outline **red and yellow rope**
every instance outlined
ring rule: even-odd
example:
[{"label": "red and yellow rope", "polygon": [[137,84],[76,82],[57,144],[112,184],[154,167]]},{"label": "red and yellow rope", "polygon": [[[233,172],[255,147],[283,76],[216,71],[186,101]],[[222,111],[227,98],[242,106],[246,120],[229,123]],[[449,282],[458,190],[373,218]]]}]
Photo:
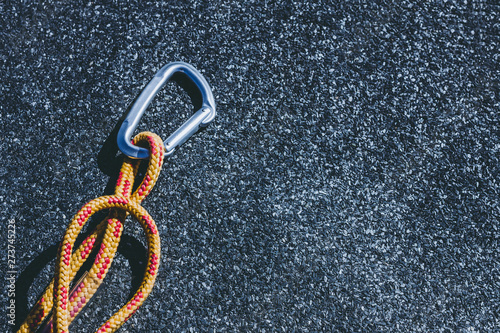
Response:
[{"label": "red and yellow rope", "polygon": [[[141,205],[142,200],[149,194],[156,182],[161,170],[164,154],[164,147],[161,139],[155,134],[148,132],[142,132],[133,139],[134,145],[148,145],[150,154],[148,168],[140,186],[132,193],[133,185],[140,161],[126,157],[120,171],[114,195],[99,197],[85,204],[73,218],[64,235],[58,251],[54,278],[19,329],[17,333],[34,332],[53,310],[52,331],[56,333],[68,333],[69,324],[89,301],[105,277],[114,258],[121,237],[126,216],[129,214],[139,221],[145,232],[148,246],[148,263],[141,285],[132,298],[97,330],[98,333],[114,332],[128,320],[150,294],[154,284],[160,261],[160,240],[155,223],[149,214]],[[79,246],[75,247],[75,240],[88,220],[94,213],[109,208],[109,214]],[[92,266],[81,282],[74,287],[74,292],[70,295],[70,284],[83,264],[94,250],[98,251]]]}]

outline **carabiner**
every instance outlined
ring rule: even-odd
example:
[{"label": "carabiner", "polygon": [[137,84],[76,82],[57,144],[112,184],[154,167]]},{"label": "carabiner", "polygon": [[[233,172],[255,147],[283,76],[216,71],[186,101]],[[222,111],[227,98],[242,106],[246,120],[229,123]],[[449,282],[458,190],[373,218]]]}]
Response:
[{"label": "carabiner", "polygon": [[192,82],[198,87],[202,97],[202,107],[171,135],[165,140],[165,155],[169,155],[173,153],[177,147],[184,143],[190,137],[201,127],[207,126],[214,118],[216,114],[215,103],[211,89],[204,77],[195,68],[188,64],[183,62],[174,62],[166,65],[158,71],[154,77],[143,90],[133,105],[129,113],[123,122],[117,136],[117,141],[120,151],[131,158],[143,159],[148,158],[149,154],[148,150],[144,148],[135,146],[131,144],[130,139],[142,116],[154,97],[172,76],[174,73],[181,72],[187,75]]}]

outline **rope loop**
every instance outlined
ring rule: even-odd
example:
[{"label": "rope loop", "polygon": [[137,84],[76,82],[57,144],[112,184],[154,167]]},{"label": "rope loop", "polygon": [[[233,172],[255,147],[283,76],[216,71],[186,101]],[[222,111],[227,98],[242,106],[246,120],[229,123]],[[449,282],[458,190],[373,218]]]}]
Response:
[{"label": "rope loop", "polygon": [[[114,194],[93,199],[84,205],[73,218],[68,227],[59,246],[54,277],[42,296],[36,303],[17,333],[35,332],[40,325],[48,316],[52,310],[53,316],[47,325],[47,332],[68,333],[70,324],[95,293],[105,277],[114,259],[123,230],[126,216],[130,214],[140,223],[145,232],[148,246],[148,260],[142,283],[132,298],[98,329],[97,333],[114,332],[135,313],[151,292],[157,275],[161,256],[160,240],[155,222],[140,204],[151,191],[159,177],[165,152],[161,138],[154,133],[142,132],[133,138],[133,145],[147,147],[149,151],[149,163],[143,179],[133,192],[134,183],[141,160],[125,157],[118,176]],[[107,216],[78,247],[74,246],[76,239],[90,217],[97,212],[106,209],[110,209]],[[97,251],[92,267],[70,292],[70,284],[85,261]]]}]

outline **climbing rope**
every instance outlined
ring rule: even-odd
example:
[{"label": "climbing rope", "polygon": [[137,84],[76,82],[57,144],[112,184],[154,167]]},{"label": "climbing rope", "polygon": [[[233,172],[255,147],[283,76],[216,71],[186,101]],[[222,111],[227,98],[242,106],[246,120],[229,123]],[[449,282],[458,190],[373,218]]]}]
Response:
[{"label": "climbing rope", "polygon": [[[148,245],[148,263],[142,283],[132,298],[97,330],[98,333],[115,332],[142,304],[153,288],[160,261],[160,241],[155,223],[146,210],[140,205],[142,201],[150,192],[157,180],[162,166],[164,156],[172,154],[175,150],[201,127],[207,126],[216,116],[215,103],[211,89],[203,76],[192,66],[183,62],[173,62],[162,67],[137,98],[122,124],[117,136],[118,147],[126,156],[118,177],[114,195],[100,197],[85,204],[75,216],[68,227],[58,250],[54,277],[42,296],[36,303],[17,333],[34,332],[46,320],[42,333],[67,333],[70,324],[95,293],[105,277],[116,253],[122,233],[126,216],[130,214],[139,221],[145,231]],[[130,143],[130,138],[145,110],[161,87],[177,72],[183,73],[197,86],[202,100],[201,108],[196,112],[181,126],[167,138],[165,147],[158,135],[148,132],[139,133]],[[109,214],[75,250],[75,240],[88,220],[94,213],[109,208]],[[92,266],[70,290],[70,285],[84,263],[98,248],[98,252]],[[132,192],[140,161],[149,158],[148,168],[140,185]],[[47,318],[52,310],[52,319]]]},{"label": "climbing rope", "polygon": [[[148,261],[142,283],[132,298],[97,330],[98,333],[114,332],[130,318],[143,303],[150,293],[156,278],[160,261],[160,240],[155,222],[141,204],[144,198],[149,194],[156,182],[161,170],[164,154],[164,146],[162,140],[154,133],[144,132],[137,135],[133,140],[134,146],[146,146],[149,151],[149,164],[142,182],[132,194],[132,190],[141,160],[125,157],[118,178],[114,195],[104,196],[92,200],[83,206],[70,223],[64,235],[58,251],[54,277],[42,296],[36,303],[17,333],[35,332],[52,311],[52,321],[48,323],[48,332],[67,333],[70,324],[95,293],[105,277],[111,265],[120,241],[126,216],[129,214],[139,221],[145,232],[148,246]],[[94,213],[109,208],[108,215],[75,250],[75,240],[88,220]],[[78,282],[70,293],[70,284],[84,263],[94,251],[98,251],[92,266],[82,280]]]}]

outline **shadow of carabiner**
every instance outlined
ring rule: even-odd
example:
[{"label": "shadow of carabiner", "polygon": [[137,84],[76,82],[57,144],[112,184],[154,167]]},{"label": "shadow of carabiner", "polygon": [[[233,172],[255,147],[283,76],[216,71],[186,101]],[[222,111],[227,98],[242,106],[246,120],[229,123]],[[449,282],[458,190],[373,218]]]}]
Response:
[{"label": "shadow of carabiner", "polygon": [[[120,150],[118,141],[122,142],[126,150],[132,147],[132,155],[146,155],[148,150],[130,145],[130,138],[145,110],[159,90],[169,81],[174,81],[188,94],[194,107],[198,111],[165,141],[165,145],[169,150],[166,155],[170,154],[182,143],[198,130],[203,130],[206,125],[213,120],[216,114],[214,101],[212,92],[207,82],[199,72],[188,64],[180,62],[174,62],[163,67],[134,100],[132,104],[119,120],[108,136],[97,156],[97,161],[99,169],[110,177],[116,177],[123,161],[123,156],[119,154]],[[105,194],[111,194],[114,189],[115,179],[111,179],[106,187]],[[182,130],[186,125],[191,126],[188,132]],[[202,116],[195,117],[198,112]],[[173,136],[178,139],[172,141]]]}]

